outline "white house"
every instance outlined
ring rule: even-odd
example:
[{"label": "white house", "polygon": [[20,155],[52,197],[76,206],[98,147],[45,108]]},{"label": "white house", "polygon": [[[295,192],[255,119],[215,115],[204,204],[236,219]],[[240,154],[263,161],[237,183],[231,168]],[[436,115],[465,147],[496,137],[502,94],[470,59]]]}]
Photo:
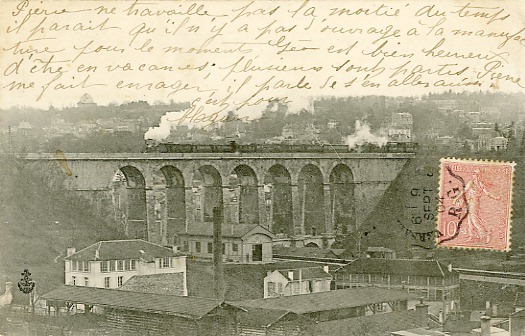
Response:
[{"label": "white house", "polygon": [[74,248],[68,248],[67,255],[65,259],[65,284],[70,285],[103,288],[119,288],[134,275],[144,275],[170,273],[182,273],[184,283],[183,288],[184,295],[187,295],[186,276],[186,256],[174,251],[173,249],[138,239],[132,240],[121,240],[101,241],[76,252]]},{"label": "white house", "polygon": [[[274,235],[267,229],[259,225],[253,224],[222,224],[222,248],[223,260],[228,261],[244,263],[271,262],[273,257],[272,246],[272,242]],[[194,223],[184,232],[179,233],[179,243],[183,251],[198,257],[211,259],[213,256],[213,225],[210,223]]]},{"label": "white house", "polygon": [[276,270],[268,273],[264,280],[264,298],[268,298],[282,296],[286,296],[313,293],[329,291],[332,279],[332,275],[328,271],[328,266],[320,267],[315,267],[281,270]]}]

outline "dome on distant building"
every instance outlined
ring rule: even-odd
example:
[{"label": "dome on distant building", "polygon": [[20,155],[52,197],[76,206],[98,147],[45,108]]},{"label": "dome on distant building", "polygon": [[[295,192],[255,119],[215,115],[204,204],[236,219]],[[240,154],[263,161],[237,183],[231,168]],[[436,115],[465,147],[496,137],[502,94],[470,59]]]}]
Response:
[{"label": "dome on distant building", "polygon": [[86,93],[83,95],[82,95],[78,103],[79,106],[94,105],[96,105],[91,95],[90,95]]}]

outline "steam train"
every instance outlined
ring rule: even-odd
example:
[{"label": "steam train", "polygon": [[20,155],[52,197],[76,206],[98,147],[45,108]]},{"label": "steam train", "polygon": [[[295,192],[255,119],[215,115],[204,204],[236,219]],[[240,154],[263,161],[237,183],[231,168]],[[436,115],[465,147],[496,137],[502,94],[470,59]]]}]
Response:
[{"label": "steam train", "polygon": [[352,148],[345,144],[328,144],[324,145],[316,144],[266,144],[262,143],[254,144],[240,144],[235,141],[230,141],[229,144],[186,144],[163,142],[149,139],[145,141],[144,153],[337,153],[414,153],[417,149],[417,143],[411,142],[388,142],[385,146],[380,146],[373,144],[366,144]]}]

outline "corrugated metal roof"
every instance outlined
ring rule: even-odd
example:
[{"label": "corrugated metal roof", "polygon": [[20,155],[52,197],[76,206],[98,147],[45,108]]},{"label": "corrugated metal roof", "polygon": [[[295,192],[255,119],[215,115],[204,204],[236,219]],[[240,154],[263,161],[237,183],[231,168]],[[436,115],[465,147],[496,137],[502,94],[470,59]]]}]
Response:
[{"label": "corrugated metal roof", "polygon": [[324,292],[272,298],[240,301],[235,302],[236,305],[240,306],[288,310],[298,314],[302,314],[314,312],[357,307],[378,303],[407,300],[410,298],[415,300],[415,296],[409,295],[406,291],[396,290],[374,287],[369,287],[365,288],[345,289]]},{"label": "corrugated metal roof", "polygon": [[355,274],[383,274],[411,276],[413,275],[435,277],[442,277],[449,276],[456,271],[450,272],[447,266],[435,260],[415,259],[377,259],[371,258],[369,259],[359,259],[354,261],[338,270],[336,272],[343,272]]},{"label": "corrugated metal roof", "polygon": [[202,317],[206,315],[216,308],[222,306],[224,302],[215,299],[161,294],[143,293],[110,289],[105,289],[90,287],[83,287],[63,285],[41,296],[41,299],[63,301],[101,306],[111,307],[131,310],[153,312],[184,317],[193,319]]},{"label": "corrugated metal roof", "polygon": [[74,260],[92,261],[97,260],[110,260],[139,259],[149,261],[153,261],[157,258],[179,256],[183,255],[173,251],[173,249],[138,239],[134,239],[132,240],[121,240],[101,241],[91,245],[73,254],[65,259]]}]

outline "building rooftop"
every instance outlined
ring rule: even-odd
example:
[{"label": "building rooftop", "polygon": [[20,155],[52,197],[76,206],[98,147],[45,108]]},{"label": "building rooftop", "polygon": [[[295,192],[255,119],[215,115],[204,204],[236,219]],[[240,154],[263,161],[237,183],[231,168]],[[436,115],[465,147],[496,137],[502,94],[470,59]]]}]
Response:
[{"label": "building rooftop", "polygon": [[295,247],[273,246],[273,255],[276,256],[299,257],[314,258],[339,258],[345,250],[343,249],[326,249],[314,247]]},{"label": "building rooftop", "polygon": [[101,241],[91,245],[65,258],[69,260],[91,261],[100,260],[113,260],[136,259],[141,259],[147,261],[155,261],[155,258],[182,256],[182,254],[174,252],[171,248],[169,248],[139,239],[132,240],[121,240]]},{"label": "building rooftop", "polygon": [[[277,270],[315,267],[319,267],[318,263],[302,261],[280,261],[264,264],[246,264],[228,263],[224,264],[225,299],[229,301],[235,301],[256,299],[264,297],[264,279],[268,273]],[[206,261],[189,259],[187,262],[187,283],[188,295],[194,295],[204,297],[214,297],[215,295],[213,288],[210,284],[213,280],[213,263]]]},{"label": "building rooftop", "polygon": [[448,276],[457,272],[453,270],[451,272],[446,265],[436,260],[416,259],[377,259],[372,258],[368,259],[358,259],[339,269],[337,272],[344,272],[360,274],[381,274],[400,275],[419,276],[442,277]]},{"label": "building rooftop", "polygon": [[[351,330],[359,332],[363,332],[363,335],[386,336],[391,336],[391,332],[404,329],[416,328],[424,326],[425,321],[420,321],[418,316],[414,310],[386,313],[360,317],[326,321],[321,321],[313,327],[312,334],[317,335],[344,336],[352,335],[349,331]],[[325,333],[329,329],[329,334]]]},{"label": "building rooftop", "polygon": [[356,307],[385,302],[404,301],[413,297],[405,291],[373,287],[335,290],[324,292],[262,299],[238,301],[234,304],[244,307],[251,307],[288,310],[298,314],[302,314],[323,311]]},{"label": "building rooftop", "polygon": [[133,276],[122,286],[118,289],[121,290],[146,293],[165,294],[179,295],[180,296],[184,295],[184,275],[181,271],[177,273],[151,274],[152,275],[137,275]]},{"label": "building rooftop", "polygon": [[312,322],[312,321],[292,312],[287,310],[277,309],[271,309],[251,307],[243,307],[243,311],[239,315],[239,322],[244,325],[250,325],[248,326],[268,328],[274,324],[282,320],[288,321],[292,319],[301,319],[305,322]]},{"label": "building rooftop", "polygon": [[368,247],[367,250],[367,252],[394,252],[394,250],[388,248],[382,247]]},{"label": "building rooftop", "polygon": [[108,307],[120,308],[145,312],[161,313],[195,319],[200,318],[208,314],[218,307],[231,306],[220,300],[206,298],[161,294],[143,293],[112,289],[105,289],[90,287],[84,287],[63,285],[41,296],[39,299],[63,301]]},{"label": "building rooftop", "polygon": [[[332,275],[324,271],[323,267],[319,266],[320,267],[314,267],[304,268],[285,270],[278,270],[279,274],[280,273],[289,280],[300,280],[298,279],[304,280],[321,279],[332,278]],[[293,272],[293,279],[289,279],[289,272]]]},{"label": "building rooftop", "polygon": [[391,335],[396,336],[436,336],[449,335],[439,331],[435,330],[431,330],[423,328],[417,328],[413,329],[403,330],[400,331],[392,332]]},{"label": "building rooftop", "polygon": [[[264,234],[274,239],[274,236],[269,230],[257,224],[222,224],[221,229],[222,233],[222,237],[237,238],[241,238],[249,234],[260,233]],[[178,233],[181,235],[203,236],[207,236],[209,237],[213,236],[213,223],[194,223],[188,227],[187,231]]]}]

